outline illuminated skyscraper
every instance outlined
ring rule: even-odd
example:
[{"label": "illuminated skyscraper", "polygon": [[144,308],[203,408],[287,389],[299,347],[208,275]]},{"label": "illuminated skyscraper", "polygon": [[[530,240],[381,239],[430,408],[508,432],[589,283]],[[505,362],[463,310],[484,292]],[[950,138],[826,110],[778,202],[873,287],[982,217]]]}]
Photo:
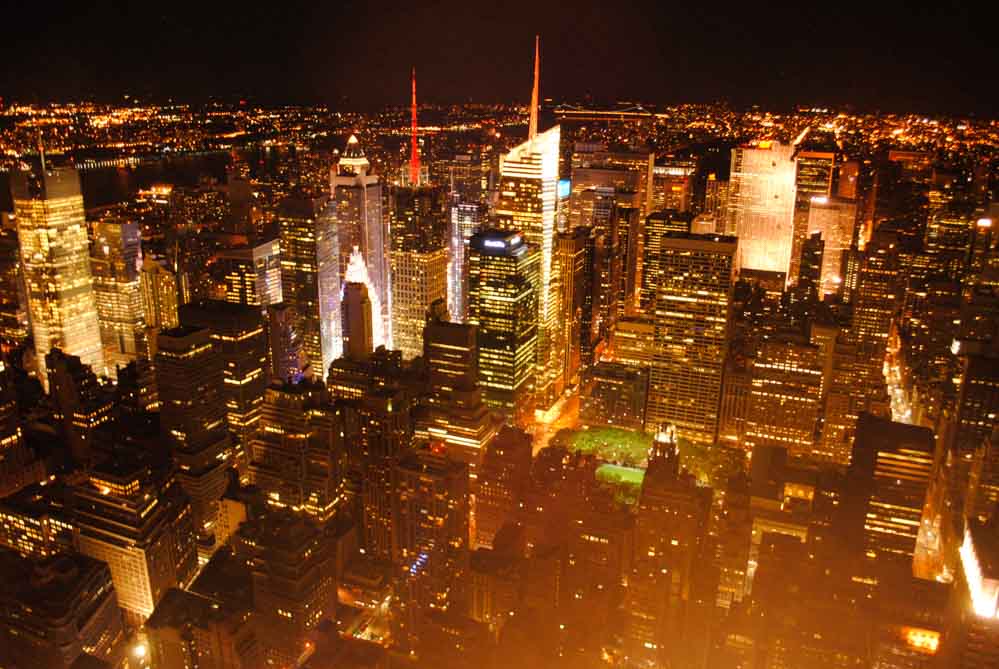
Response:
[{"label": "illuminated skyscraper", "polygon": [[430,375],[430,393],[427,401],[429,406],[423,421],[418,421],[417,433],[431,440],[443,442],[451,458],[468,464],[473,476],[488,444],[496,434],[497,427],[492,415],[484,403],[479,382],[477,335],[475,326],[442,321],[444,303],[442,299],[433,306],[423,334],[423,356]]},{"label": "illuminated skyscraper", "polygon": [[[370,324],[366,329],[370,331],[372,349],[383,346],[391,348],[384,320],[378,318],[377,315],[383,311],[378,292],[364,263],[363,256],[359,249],[355,248],[351,255],[344,277],[344,294],[350,284],[359,284],[365,287],[365,298],[368,302],[368,309],[371,313]],[[354,313],[351,307],[350,314]],[[345,337],[350,336],[346,332]]]},{"label": "illuminated skyscraper", "polygon": [[171,587],[185,587],[196,572],[197,555],[191,509],[186,497],[172,476],[155,470],[135,457],[124,456],[97,465],[82,483],[72,486],[70,492],[75,544],[80,553],[108,564],[119,604],[129,625],[139,625],[151,615],[156,605]]},{"label": "illuminated skyscraper", "polygon": [[680,212],[686,212],[690,210],[694,187],[694,176],[697,170],[697,162],[693,160],[670,158],[663,164],[654,166],[652,174],[651,205],[649,212],[668,210],[674,210]]},{"label": "illuminated skyscraper", "polygon": [[559,126],[554,127],[531,138],[500,158],[500,197],[496,212],[497,221],[503,229],[522,232],[528,245],[538,250],[540,256],[539,281],[537,287],[537,343],[536,358],[537,366],[535,390],[540,407],[547,408],[559,397],[561,384],[561,369],[556,369],[560,353],[556,346],[558,310],[558,292],[553,280],[553,269],[558,170]]},{"label": "illuminated skyscraper", "polygon": [[844,518],[848,524],[848,540],[852,549],[870,560],[873,567],[885,567],[892,563],[911,569],[934,463],[934,435],[929,429],[894,422],[865,413],[858,418],[855,440],[843,498]]},{"label": "illuminated skyscraper", "polygon": [[880,369],[888,342],[892,319],[897,308],[900,296],[898,242],[894,235],[877,232],[864,250],[858,274],[851,336],[861,347],[870,352],[874,364]]},{"label": "illuminated skyscraper", "polygon": [[343,312],[343,326],[344,355],[352,360],[360,361],[365,360],[374,349],[372,327],[372,307],[366,284],[351,282],[345,284],[342,308]]},{"label": "illuminated skyscraper", "polygon": [[541,253],[527,244],[520,233],[491,230],[474,234],[470,242],[469,297],[469,323],[478,327],[479,373],[487,404],[517,419],[525,418],[532,404],[536,374],[535,370],[538,329],[537,289],[540,279],[539,263]]},{"label": "illuminated skyscraper", "polygon": [[5,347],[16,346],[28,337],[29,326],[23,278],[21,268],[20,251],[16,229],[3,227],[0,231],[0,343]]},{"label": "illuminated skyscraper", "polygon": [[792,227],[794,210],[796,165],[793,159],[794,146],[768,141],[762,141],[732,149],[731,171],[725,231],[739,238],[742,268],[782,273],[786,276],[790,267],[793,239]]},{"label": "illuminated skyscraper", "polygon": [[713,444],[717,433],[722,374],[728,346],[732,293],[736,275],[737,239],[733,237],[684,233],[666,233],[662,238],[659,262],[660,274],[655,310],[655,353],[650,375],[649,405],[646,414],[646,423],[652,425],[674,423],[680,436],[702,443]]},{"label": "illuminated skyscraper", "polygon": [[226,285],[225,301],[233,303],[264,307],[282,302],[282,272],[279,240],[275,239],[250,247],[227,250],[219,254],[219,261],[223,269]]},{"label": "illuminated skyscraper", "polygon": [[752,366],[752,386],[745,423],[745,447],[769,446],[787,449],[788,454],[810,456],[815,442],[820,412],[824,362],[818,346],[802,342],[777,338],[763,343]]},{"label": "illuminated skyscraper", "polygon": [[586,289],[589,285],[586,247],[590,232],[588,228],[577,228],[568,232],[558,233],[556,239],[556,265],[559,276],[558,281],[561,311],[558,322],[560,330],[558,340],[564,351],[560,356],[563,363],[562,375],[567,385],[575,383],[580,369],[583,319],[583,305]]},{"label": "illuminated skyscraper", "polygon": [[391,251],[392,280],[392,315],[394,338],[394,348],[401,351],[406,359],[421,355],[423,351],[423,334],[427,311],[434,301],[447,299],[447,279],[448,257],[447,248],[440,246],[418,244]]},{"label": "illuminated skyscraper", "polygon": [[91,270],[93,274],[94,290],[104,352],[105,373],[116,378],[117,368],[146,355],[145,322],[140,280],[141,236],[137,223],[115,218],[104,218],[96,224],[91,260]]},{"label": "illuminated skyscraper", "polygon": [[826,146],[821,145],[825,135],[806,131],[795,141],[794,163],[795,167],[795,193],[793,221],[793,240],[790,259],[789,284],[796,284],[798,279],[798,267],[802,246],[808,236],[813,230],[809,227],[810,207],[813,198],[829,198],[832,194],[833,177],[836,166],[836,145]]},{"label": "illuminated skyscraper", "polygon": [[262,492],[271,506],[305,513],[322,522],[329,520],[345,505],[345,477],[347,450],[344,442],[342,421],[336,409],[330,404],[324,382],[304,380],[298,383],[274,383],[267,389],[262,414],[261,429],[252,441],[250,463],[251,480]]},{"label": "illuminated skyscraper", "polygon": [[812,198],[808,210],[807,230],[810,234],[816,232],[821,233],[824,244],[820,283],[820,295],[832,295],[837,293],[843,281],[843,264],[853,239],[857,213],[856,201],[839,198],[817,196]]},{"label": "illuminated skyscraper", "polygon": [[223,363],[223,390],[228,428],[235,438],[234,451],[236,465],[245,476],[249,441],[259,428],[262,404],[270,376],[267,369],[267,353],[268,343],[261,312],[258,307],[210,300],[206,300],[181,306],[180,318],[183,325],[204,328],[210,331],[215,353]]},{"label": "illuminated skyscraper", "polygon": [[166,269],[163,265],[154,260],[150,256],[146,256],[141,267],[140,278],[144,314],[147,326],[154,328],[165,329],[175,328],[179,325],[178,308],[178,288],[175,274]]},{"label": "illuminated skyscraper", "polygon": [[340,276],[339,265],[338,226],[324,198],[313,198],[301,194],[288,197],[282,202],[278,215],[280,237],[283,299],[297,308],[303,352],[314,372],[323,378],[330,363],[341,355],[341,339],[339,327]]},{"label": "illuminated skyscraper", "polygon": [[627,577],[625,642],[629,658],[649,666],[660,666],[669,656],[680,656],[686,620],[693,610],[692,574],[705,553],[709,511],[711,507],[711,489],[697,486],[692,475],[680,471],[680,456],[673,428],[663,425],[659,430],[650,449],[648,467],[641,488],[636,517],[634,563]]},{"label": "illuminated skyscraper", "polygon": [[487,181],[486,169],[478,157],[468,154],[459,154],[454,160],[450,174],[451,201],[450,206],[448,304],[452,319],[463,323],[467,315],[468,299],[468,244],[470,237],[487,221],[488,209],[486,205]]},{"label": "illuminated skyscraper", "polygon": [[70,168],[47,168],[43,160],[39,174],[20,172],[11,177],[11,190],[17,223],[23,273],[40,379],[47,386],[44,358],[52,348],[60,348],[65,353],[78,356],[85,365],[104,371],[104,358],[90,266],[90,256],[83,200],[77,170]]},{"label": "illuminated skyscraper", "polygon": [[331,175],[331,187],[340,242],[339,249],[341,267],[346,267],[354,248],[359,249],[371,281],[369,288],[372,304],[379,307],[379,312],[373,315],[381,321],[386,345],[391,345],[391,289],[388,236],[382,209],[382,187],[377,176],[369,173],[370,165],[356,137],[352,134],[345,149]]},{"label": "illuminated skyscraper", "polygon": [[161,432],[179,466],[177,480],[190,498],[194,525],[199,541],[199,552],[206,561],[215,547],[214,527],[218,514],[219,501],[227,485],[226,469],[232,465],[232,446],[226,423],[226,404],[224,396],[223,358],[214,350],[210,329],[195,327],[181,327],[159,333],[156,360],[161,406]]},{"label": "illuminated skyscraper", "polygon": [[429,448],[407,453],[395,468],[396,495],[395,522],[400,563],[409,567],[410,574],[420,570],[417,597],[423,606],[442,611],[461,607],[469,564],[469,477],[467,464],[450,458],[444,449]]},{"label": "illuminated skyscraper", "polygon": [[640,294],[640,307],[642,313],[651,316],[655,310],[656,294],[663,277],[660,262],[663,236],[668,232],[683,233],[690,233],[691,216],[674,210],[666,211],[654,211],[647,217],[644,226],[643,255]]}]

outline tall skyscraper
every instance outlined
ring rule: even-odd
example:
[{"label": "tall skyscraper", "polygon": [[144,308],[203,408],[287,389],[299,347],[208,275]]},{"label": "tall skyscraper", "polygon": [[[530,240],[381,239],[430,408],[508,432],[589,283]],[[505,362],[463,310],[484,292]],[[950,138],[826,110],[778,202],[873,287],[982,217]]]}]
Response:
[{"label": "tall skyscraper", "polygon": [[583,322],[583,306],[586,290],[590,283],[587,279],[591,268],[587,266],[586,246],[590,230],[586,228],[577,228],[570,231],[556,234],[556,260],[561,312],[558,323],[560,329],[558,340],[564,349],[560,357],[563,363],[562,375],[567,385],[577,383],[581,364],[581,350]]},{"label": "tall skyscraper", "polygon": [[557,344],[558,292],[553,280],[554,239],[556,230],[556,211],[559,168],[559,126],[554,127],[542,133],[537,132],[538,77],[538,55],[536,50],[534,91],[528,140],[500,158],[500,196],[496,211],[496,218],[501,228],[522,233],[527,243],[538,250],[540,255],[539,282],[537,286],[537,333],[535,393],[541,407],[548,408],[561,394],[562,379]]},{"label": "tall skyscraper", "polygon": [[304,354],[315,373],[324,378],[329,365],[341,355],[341,340],[339,326],[340,287],[338,226],[324,198],[315,198],[298,194],[287,197],[281,204],[278,215],[280,238],[283,299],[296,307],[299,317],[299,330]]},{"label": "tall skyscraper", "polygon": [[145,322],[139,272],[141,253],[141,235],[136,223],[106,216],[96,224],[91,260],[95,296],[104,354],[105,368],[101,371],[113,377],[117,376],[117,368],[146,355]]},{"label": "tall skyscraper", "polygon": [[843,264],[853,239],[857,213],[856,201],[832,197],[816,196],[811,199],[808,210],[807,229],[809,233],[820,232],[824,245],[820,282],[820,295],[832,295],[838,292],[843,281]]},{"label": "tall skyscraper", "polygon": [[906,425],[864,413],[859,416],[843,501],[848,543],[857,555],[865,555],[875,569],[895,564],[904,569],[912,568],[934,463],[934,435],[928,428]]},{"label": "tall skyscraper", "polygon": [[691,216],[674,210],[653,211],[645,220],[642,252],[640,296],[639,304],[642,314],[650,315],[654,312],[658,287],[663,279],[661,266],[659,260],[661,256],[663,236],[668,232],[685,233],[690,232]]},{"label": "tall skyscraper", "polygon": [[387,223],[382,210],[382,187],[377,176],[370,173],[370,164],[365,155],[356,136],[351,135],[344,151],[331,174],[331,186],[340,241],[339,253],[341,266],[346,267],[355,248],[359,250],[371,282],[369,290],[373,304],[380,308],[380,312],[373,315],[380,320],[385,336],[384,344],[391,345],[391,310],[390,271]]},{"label": "tall skyscraper", "polygon": [[681,212],[688,212],[691,208],[694,185],[694,177],[697,170],[697,160],[669,158],[662,164],[655,165],[652,174],[651,207],[650,212],[661,211],[669,209]]},{"label": "tall skyscraper", "polygon": [[190,498],[194,525],[199,541],[200,552],[206,560],[215,547],[214,527],[218,514],[219,501],[227,485],[226,469],[232,464],[232,444],[227,430],[224,388],[223,359],[213,347],[210,329],[189,326],[164,331],[159,334],[156,362],[161,404],[160,416],[161,432],[179,466],[177,480]]},{"label": "tall skyscraper", "polygon": [[329,401],[324,382],[304,380],[298,383],[285,382],[272,384],[267,390],[263,407],[262,428],[252,440],[250,463],[251,480],[262,492],[271,506],[305,513],[322,522],[330,520],[345,504],[345,476],[347,452],[342,419]]},{"label": "tall skyscraper", "polygon": [[143,309],[146,325],[152,328],[167,329],[175,328],[179,325],[178,308],[178,288],[176,275],[150,256],[145,256],[140,271],[140,282],[142,295]]},{"label": "tall skyscraper", "polygon": [[227,250],[219,254],[219,262],[223,269],[226,285],[225,301],[233,303],[264,307],[283,302],[280,244],[277,238],[248,247]]},{"label": "tall skyscraper", "polygon": [[423,335],[423,357],[429,371],[430,390],[425,418],[417,423],[417,434],[424,433],[427,438],[444,444],[451,458],[469,464],[470,473],[474,475],[485,450],[495,435],[497,427],[492,415],[484,402],[479,382],[479,359],[476,326],[443,321],[444,303],[442,299],[432,307]]},{"label": "tall skyscraper", "polygon": [[795,175],[794,146],[768,140],[732,149],[731,171],[725,231],[739,238],[742,268],[781,273],[786,277],[790,268],[793,240],[792,232],[795,197]]},{"label": "tall skyscraper", "polygon": [[752,367],[752,383],[745,423],[745,446],[750,449],[760,446],[785,448],[791,455],[811,456],[816,439],[820,413],[824,363],[818,346],[790,339],[776,338],[762,344]]},{"label": "tall skyscraper", "polygon": [[470,154],[458,154],[454,159],[450,174],[450,213],[449,247],[450,253],[448,288],[448,304],[452,319],[463,323],[467,315],[468,283],[468,244],[470,237],[487,221],[486,193],[487,172],[480,158]]},{"label": "tall skyscraper", "polygon": [[0,231],[0,342],[5,348],[18,345],[28,337],[29,326],[27,310],[27,304],[21,267],[20,250],[16,229],[4,227]]},{"label": "tall skyscraper", "polygon": [[51,168],[43,163],[38,173],[19,172],[11,177],[11,190],[17,223],[23,273],[40,379],[46,386],[45,357],[51,349],[58,348],[97,370],[104,371],[104,357],[90,265],[89,243],[79,176],[74,168]]},{"label": "tall skyscraper", "polygon": [[526,243],[523,235],[516,232],[489,230],[474,234],[470,242],[469,297],[469,323],[478,327],[479,373],[487,404],[518,420],[526,418],[532,406],[536,376],[538,317],[537,301],[540,278],[540,252]]},{"label": "tall skyscraper", "polygon": [[394,338],[394,348],[403,352],[404,357],[412,358],[422,354],[423,346],[423,333],[427,312],[433,302],[447,299],[447,282],[448,256],[446,247],[420,244],[393,250],[391,254],[392,280],[392,315]]},{"label": "tall skyscraper", "polygon": [[798,280],[798,271],[802,245],[812,231],[809,226],[810,208],[813,198],[829,198],[832,194],[833,178],[836,167],[836,157],[837,147],[829,141],[825,143],[826,135],[805,130],[795,141],[794,163],[795,167],[795,192],[793,222],[793,235],[788,282],[794,285]]},{"label": "tall skyscraper", "polygon": [[655,353],[650,375],[649,405],[646,414],[647,425],[674,423],[680,436],[701,443],[714,443],[717,430],[722,374],[728,346],[732,293],[735,281],[738,240],[733,237],[684,233],[667,233],[662,237],[659,264],[661,280],[658,287],[655,311]]},{"label": "tall skyscraper", "polygon": [[136,456],[121,456],[95,466],[84,481],[71,487],[70,493],[75,542],[79,553],[108,563],[119,604],[129,625],[139,625],[151,615],[156,605],[171,587],[183,587],[189,583],[197,568],[197,552],[190,505],[172,475],[156,471]]},{"label": "tall skyscraper", "polygon": [[344,355],[352,360],[358,361],[365,360],[374,349],[374,339],[372,330],[373,312],[366,284],[350,282],[345,284],[342,310],[343,308],[343,337]]},{"label": "tall skyscraper", "polygon": [[223,370],[223,397],[226,408],[226,423],[235,440],[234,446],[235,464],[245,475],[249,442],[259,428],[261,410],[269,378],[267,354],[268,345],[267,336],[259,307],[211,300],[205,300],[185,305],[179,310],[182,325],[209,329],[215,355],[221,359]]}]

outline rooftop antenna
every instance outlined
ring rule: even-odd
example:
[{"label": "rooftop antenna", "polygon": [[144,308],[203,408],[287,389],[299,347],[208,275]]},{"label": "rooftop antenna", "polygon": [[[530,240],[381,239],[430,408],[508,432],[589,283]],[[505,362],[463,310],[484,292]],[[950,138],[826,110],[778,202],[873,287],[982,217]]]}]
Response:
[{"label": "rooftop antenna", "polygon": [[42,140],[42,136],[40,127],[37,132],[37,140],[38,148],[40,159],[40,164],[42,173],[46,172],[46,164],[45,159],[44,148]]},{"label": "rooftop antenna", "polygon": [[528,139],[533,140],[537,134],[538,130],[539,81],[539,46],[540,36],[536,34],[535,48],[534,69],[534,73],[532,94],[529,120]]},{"label": "rooftop antenna", "polygon": [[419,150],[417,136],[417,113],[416,90],[416,81],[415,66],[412,70],[411,121],[411,145],[410,168],[410,178],[411,186],[415,187],[419,185],[420,177],[420,163]]}]

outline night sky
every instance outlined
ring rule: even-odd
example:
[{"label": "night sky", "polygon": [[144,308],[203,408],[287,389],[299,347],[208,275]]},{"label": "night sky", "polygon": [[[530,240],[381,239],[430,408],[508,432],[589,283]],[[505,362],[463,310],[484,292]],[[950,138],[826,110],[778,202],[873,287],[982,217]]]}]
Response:
[{"label": "night sky", "polygon": [[408,102],[408,76],[411,65],[417,66],[421,99],[429,102],[526,101],[529,96],[533,34],[542,35],[542,96],[563,100],[643,100],[655,103],[725,100],[739,107],[755,104],[780,110],[794,104],[853,105],[859,110],[971,113],[999,117],[999,88],[996,84],[997,38],[982,3],[936,3],[929,8],[899,3],[801,2],[796,7],[751,0],[732,7],[712,0],[564,2],[455,2],[371,0],[367,2],[276,1],[262,9],[250,4],[160,2],[9,2],[2,16],[0,95],[5,102],[79,99],[120,100],[123,93],[191,101],[246,98],[265,103],[325,103],[339,109],[365,109]]}]

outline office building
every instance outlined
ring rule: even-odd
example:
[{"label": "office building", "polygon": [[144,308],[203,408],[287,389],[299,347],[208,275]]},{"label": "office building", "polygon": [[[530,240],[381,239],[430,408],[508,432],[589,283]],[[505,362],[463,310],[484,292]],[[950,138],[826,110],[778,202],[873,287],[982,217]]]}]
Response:
[{"label": "office building", "polygon": [[663,237],[667,232],[690,233],[691,215],[672,211],[655,211],[647,217],[645,222],[642,252],[640,297],[639,302],[641,314],[652,316],[655,306],[657,288],[663,280],[660,259],[663,246]]},{"label": "office building", "polygon": [[538,326],[538,287],[540,283],[540,252],[527,244],[521,233],[490,230],[474,234],[470,242],[469,297],[469,323],[476,326],[479,355],[479,381],[487,404],[516,419],[526,418],[532,408],[536,378]]},{"label": "office building", "polygon": [[396,495],[396,525],[399,561],[413,575],[420,571],[418,600],[422,606],[440,611],[461,608],[464,603],[462,590],[467,577],[469,562],[469,488],[468,465],[448,457],[444,449],[433,446],[406,454],[395,467]]},{"label": "office building", "polygon": [[530,136],[528,140],[500,158],[500,198],[496,208],[496,218],[500,228],[521,233],[527,245],[539,252],[538,282],[535,286],[537,315],[536,322],[536,363],[534,391],[541,408],[548,408],[559,396],[564,382],[558,362],[560,352],[557,345],[558,291],[553,281],[553,269],[558,171],[559,127],[555,126],[547,131]]},{"label": "office building", "polygon": [[583,337],[583,313],[591,271],[587,263],[587,244],[590,232],[588,228],[576,228],[570,231],[556,234],[556,263],[560,296],[559,300],[561,312],[558,322],[559,332],[558,340],[563,348],[561,356],[563,363],[562,375],[567,385],[577,385],[581,363],[581,348]]},{"label": "office building", "polygon": [[655,324],[652,318],[638,316],[622,318],[618,321],[613,344],[613,356],[615,361],[631,366],[646,367],[651,366],[654,358],[655,340]]},{"label": "office building", "polygon": [[16,229],[3,227],[0,231],[0,344],[6,349],[18,345],[28,337],[29,327],[26,296],[21,268],[20,249]]},{"label": "office building", "polygon": [[219,254],[218,261],[222,269],[225,281],[225,302],[262,307],[283,302],[280,244],[278,238],[247,247],[225,250]]},{"label": "office building", "polygon": [[339,249],[341,268],[355,261],[351,257],[355,249],[359,251],[370,280],[369,292],[373,304],[381,310],[373,315],[380,323],[385,338],[377,344],[391,346],[391,311],[390,270],[387,222],[382,210],[382,188],[378,176],[370,173],[370,165],[356,136],[352,135],[331,174],[331,190],[335,207],[337,228],[340,236]]},{"label": "office building", "polygon": [[210,667],[214,669],[254,669],[263,666],[256,631],[257,620],[250,606],[224,598],[209,597],[198,593],[174,588],[169,590],[145,625],[148,641],[148,660],[156,667]]},{"label": "office building", "polygon": [[260,429],[250,443],[250,478],[266,498],[270,506],[306,514],[321,522],[329,521],[345,504],[345,482],[347,450],[341,418],[329,401],[325,385],[320,381],[303,380],[297,383],[277,382],[267,388]]},{"label": "office building", "polygon": [[305,358],[315,373],[323,377],[331,362],[341,355],[341,340],[338,315],[340,311],[340,285],[338,225],[325,199],[298,194],[287,197],[281,204],[278,213],[280,237],[283,300],[296,307],[299,319],[299,333]]},{"label": "office building", "polygon": [[723,368],[728,346],[732,291],[736,275],[737,241],[734,237],[668,233],[662,236],[659,268],[661,279],[658,285],[655,313],[655,351],[651,371],[646,423],[654,425],[673,423],[680,436],[702,443],[714,443],[718,426],[718,414]]},{"label": "office building", "polygon": [[270,365],[270,378],[277,380],[287,380],[296,378],[303,372],[303,356],[302,347],[299,331],[299,322],[297,308],[287,303],[283,302],[267,306],[267,330]]},{"label": "office building", "polygon": [[118,600],[128,624],[137,626],[146,620],[169,589],[189,584],[197,565],[197,553],[191,507],[172,474],[157,471],[137,457],[129,455],[106,461],[94,467],[84,481],[71,487],[71,521],[75,528],[75,544],[80,554],[108,563]]},{"label": "office building", "polygon": [[11,177],[11,191],[18,230],[22,270],[40,379],[47,388],[45,359],[50,350],[57,348],[99,371],[104,371],[104,357],[90,265],[89,243],[79,176],[74,168],[48,168],[43,159],[38,174],[19,172]]},{"label": "office building", "polygon": [[733,148],[725,231],[738,237],[741,256],[741,268],[780,273],[786,277],[790,267],[793,244],[793,217],[794,213],[796,166],[793,156],[795,147],[767,140],[756,142],[750,145]]},{"label": "office building", "polygon": [[146,356],[145,323],[140,277],[141,237],[137,223],[112,217],[105,217],[96,223],[90,262],[103,349],[105,367],[99,371],[113,378],[117,377],[117,368]]},{"label": "office building", "polygon": [[475,326],[443,321],[444,304],[442,299],[429,317],[424,332],[423,358],[429,372],[430,391],[427,400],[427,410],[422,421],[418,421],[417,433],[433,441],[443,443],[452,459],[467,463],[473,477],[485,450],[496,434],[497,426],[491,411],[485,404],[479,383],[477,334]]},{"label": "office building", "polygon": [[226,469],[234,464],[233,450],[226,419],[225,377],[223,359],[214,348],[209,329],[189,325],[159,333],[156,361],[161,403],[160,416],[161,433],[179,467],[177,481],[191,499],[191,510],[201,552],[206,559],[215,547],[213,528],[217,518],[220,499],[227,485]]},{"label": "office building", "polygon": [[140,282],[142,295],[143,309],[146,325],[151,328],[166,329],[176,328],[179,324],[178,307],[178,287],[176,275],[150,256],[145,256],[140,271]]},{"label": "office building", "polygon": [[26,559],[7,551],[0,551],[0,570],[5,586],[0,596],[0,663],[13,667],[42,667],[54,669],[68,669],[79,666],[77,659],[88,655],[94,662],[103,661],[114,667],[124,655],[126,634],[108,565],[80,554],[68,554],[45,558]]},{"label": "office building", "polygon": [[749,450],[762,446],[785,448],[790,455],[811,456],[816,439],[820,419],[824,364],[819,347],[812,344],[785,338],[776,338],[761,345],[751,368],[751,388],[745,421],[744,444]]},{"label": "office building", "polygon": [[696,160],[669,158],[662,164],[654,165],[652,172],[651,205],[649,212],[672,210],[682,212],[690,212],[694,188],[694,179],[697,168]]},{"label": "office building", "polygon": [[796,140],[794,154],[795,186],[793,222],[793,236],[788,277],[789,285],[797,284],[802,246],[813,230],[809,227],[810,207],[814,198],[828,198],[832,195],[833,179],[836,166],[837,147],[830,142],[825,141],[826,135],[806,129]]},{"label": "office building", "polygon": [[580,393],[580,418],[584,425],[599,426],[603,425],[620,427],[641,432],[645,427],[645,414],[648,390],[648,368],[637,367],[618,362],[600,362],[585,371]]},{"label": "office building", "polygon": [[286,511],[275,511],[260,516],[242,524],[233,541],[236,558],[250,567],[257,636],[265,666],[294,666],[310,649],[309,633],[317,628],[322,620],[335,616],[337,598],[334,548],[329,534],[307,517]]},{"label": "office building", "polygon": [[210,300],[203,300],[185,305],[180,310],[180,319],[183,326],[205,328],[209,330],[215,353],[221,360],[223,368],[223,397],[225,404],[227,425],[234,438],[235,464],[245,473],[246,451],[250,439],[258,428],[264,393],[269,381],[268,364],[268,343],[261,312],[258,307]]},{"label": "office building", "polygon": [[493,547],[496,535],[506,523],[514,520],[522,500],[530,484],[532,457],[532,437],[525,432],[505,425],[487,448],[479,468],[475,506],[475,540],[477,545]]},{"label": "office building", "polygon": [[809,202],[807,228],[809,233],[820,233],[824,244],[823,257],[820,281],[821,285],[820,296],[832,295],[838,292],[843,281],[843,272],[845,257],[853,240],[857,214],[857,201],[832,197],[816,196]]},{"label": "office building", "polygon": [[374,349],[373,318],[373,310],[366,283],[345,283],[342,310],[342,323],[344,353],[345,357],[355,361],[361,361],[366,359]]},{"label": "office building", "polygon": [[[344,293],[350,284],[364,285],[364,290],[371,314],[370,319],[371,346],[375,348],[381,347],[392,348],[388,338],[390,330],[383,319],[378,318],[378,314],[383,312],[379,294],[365,265],[363,256],[359,250],[355,249],[351,254],[344,276]],[[344,332],[344,338],[349,337],[349,333]],[[348,324],[344,322],[342,327],[346,328]]]},{"label": "office building", "polygon": [[448,287],[448,303],[452,320],[463,323],[467,315],[468,275],[468,244],[472,235],[487,222],[488,214],[488,193],[489,169],[480,157],[469,154],[460,154],[455,156],[450,168],[450,211],[449,250],[450,256]]},{"label": "office building", "polygon": [[934,437],[930,429],[894,422],[865,413],[859,416],[846,485],[843,495],[844,516],[849,524],[846,535],[850,548],[870,561],[873,568],[885,569],[894,563],[907,570],[912,568],[934,463]]},{"label": "office building", "polygon": [[444,246],[425,245],[417,241],[391,252],[393,345],[395,349],[402,351],[404,358],[409,359],[422,354],[423,346],[423,333],[427,311],[436,300],[447,300],[448,253]]},{"label": "office building", "polygon": [[53,417],[61,423],[62,433],[69,448],[70,455],[77,464],[85,466],[97,458],[97,450],[101,445],[96,437],[97,428],[110,424],[114,417],[115,397],[111,387],[100,382],[91,368],[83,364],[79,357],[67,355],[56,347],[46,355],[45,367],[48,371],[47,381],[55,409]]}]

